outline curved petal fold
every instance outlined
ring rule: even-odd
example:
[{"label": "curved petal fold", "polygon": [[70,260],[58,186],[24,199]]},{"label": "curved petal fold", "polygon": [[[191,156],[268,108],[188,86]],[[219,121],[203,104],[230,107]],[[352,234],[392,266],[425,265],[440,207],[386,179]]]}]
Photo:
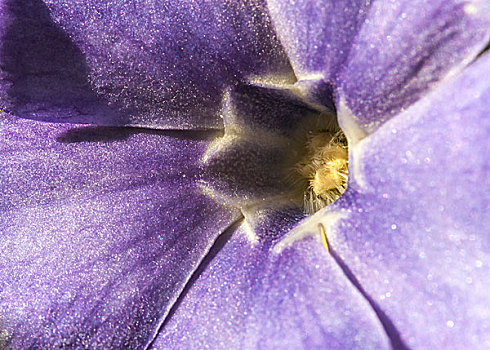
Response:
[{"label": "curved petal fold", "polygon": [[159,132],[145,132],[112,128],[83,128],[57,124],[49,124],[3,116],[0,124],[1,152],[0,179],[0,307],[1,347],[22,348],[46,348],[65,347],[88,348],[140,348],[150,342],[161,322],[189,278],[218,235],[237,217],[235,213],[223,208],[201,192],[197,184],[199,159],[210,140],[200,134],[184,138]]},{"label": "curved petal fold", "polygon": [[368,133],[373,131],[384,122],[405,109],[425,95],[438,83],[447,77],[458,72],[472,61],[488,43],[490,36],[490,7],[487,1],[432,0],[408,0],[386,1],[374,1],[361,29],[352,44],[352,48],[342,70],[337,79],[337,101],[345,103],[348,109],[356,116],[358,124]]},{"label": "curved petal fold", "polygon": [[305,95],[322,105],[330,108],[332,96],[336,99],[337,109],[342,102],[356,117],[356,124],[367,133],[372,132],[385,121],[406,108],[429,92],[435,84],[469,64],[488,43],[490,36],[490,7],[486,1],[438,0],[434,1],[420,0],[368,1],[360,0],[327,1],[307,0],[267,0],[274,27],[287,53],[299,82],[299,87],[305,89]]},{"label": "curved petal fold", "polygon": [[286,88],[279,88],[240,84],[228,92],[222,108],[222,112],[225,129],[229,129],[235,133],[243,134],[250,138],[255,138],[259,142],[283,138],[282,142],[288,142],[299,137],[300,132],[306,132],[309,127],[320,126],[323,120],[328,118],[332,119],[323,122],[327,124],[335,122],[335,115],[324,115],[306,103],[297,95],[293,84]]},{"label": "curved petal fold", "polygon": [[252,140],[242,139],[237,136],[225,136],[216,143],[215,147],[209,150],[205,158],[205,167],[202,179],[205,186],[210,189],[212,193],[227,202],[239,206],[248,203],[264,202],[274,196],[285,195],[291,191],[291,185],[285,180],[285,168],[288,158],[284,153],[284,146],[270,145],[262,143],[257,143]]},{"label": "curved petal fold", "polygon": [[241,349],[325,349],[326,345],[330,349],[390,349],[389,342],[378,320],[367,303],[350,283],[330,257],[319,239],[311,238],[300,242],[278,253],[274,252],[269,241],[251,245],[241,226],[231,236],[223,247],[195,281],[154,342],[152,349],[226,348]]},{"label": "curved petal fold", "polygon": [[486,54],[470,66],[465,72],[384,125],[353,148],[351,183],[343,197],[326,209],[325,213],[342,209],[348,216],[340,221],[330,239],[331,244],[357,277],[361,285],[393,322],[404,341],[410,348],[484,349],[490,345],[490,295],[488,291],[490,287],[490,234],[489,196],[490,148],[490,83],[490,55]]},{"label": "curved petal fold", "polygon": [[252,77],[292,75],[289,63],[273,32],[265,5],[259,0],[243,2],[187,1],[96,1],[6,0],[1,6],[1,39],[0,58],[4,83],[1,88],[2,105],[10,112],[26,118],[60,122],[145,126],[155,128],[213,128],[222,127],[219,110],[224,90],[238,81]]},{"label": "curved petal fold", "polygon": [[367,0],[328,0],[324,1],[312,0],[268,0],[267,4],[271,13],[273,23],[279,37],[287,52],[296,75],[299,81],[318,78],[333,82],[340,68],[348,56],[352,43],[367,15],[371,1]]},{"label": "curved petal fold", "polygon": [[249,240],[254,243],[270,241],[280,239],[298,224],[299,222],[307,217],[302,208],[295,205],[286,199],[279,199],[261,207],[254,207],[241,209],[245,219],[244,230],[248,235]]}]

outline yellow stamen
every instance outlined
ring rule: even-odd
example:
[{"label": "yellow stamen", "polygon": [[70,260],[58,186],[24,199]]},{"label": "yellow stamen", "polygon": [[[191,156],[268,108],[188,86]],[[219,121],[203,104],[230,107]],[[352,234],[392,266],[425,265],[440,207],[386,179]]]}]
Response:
[{"label": "yellow stamen", "polygon": [[330,250],[326,234],[324,226],[321,224],[319,224],[320,233],[322,240],[322,242],[328,253]]},{"label": "yellow stamen", "polygon": [[341,131],[334,133],[327,131],[324,132],[312,133],[308,138],[306,145],[306,150],[305,154],[295,167],[296,171],[301,177],[307,181],[307,186],[304,190],[304,209],[306,213],[313,213],[331,203],[340,197],[345,191],[347,186],[348,164],[348,150],[347,141]]}]

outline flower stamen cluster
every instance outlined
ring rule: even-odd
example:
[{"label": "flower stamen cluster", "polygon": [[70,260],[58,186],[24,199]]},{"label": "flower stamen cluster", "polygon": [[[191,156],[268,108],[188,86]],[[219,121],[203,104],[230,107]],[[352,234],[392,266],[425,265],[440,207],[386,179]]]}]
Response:
[{"label": "flower stamen cluster", "polygon": [[334,133],[328,131],[311,132],[307,139],[305,156],[296,164],[295,169],[298,175],[308,180],[308,186],[304,191],[304,209],[306,213],[313,213],[333,202],[341,196],[345,191],[347,186],[348,168],[348,149],[347,140],[341,130]]}]

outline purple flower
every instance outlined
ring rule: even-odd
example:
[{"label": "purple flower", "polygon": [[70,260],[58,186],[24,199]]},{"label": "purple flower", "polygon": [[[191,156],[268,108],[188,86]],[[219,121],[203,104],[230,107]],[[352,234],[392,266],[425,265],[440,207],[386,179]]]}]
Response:
[{"label": "purple flower", "polygon": [[[490,344],[489,202],[490,54],[480,54],[490,38],[490,8],[486,0],[360,0],[180,1],[4,0],[0,5],[1,118],[0,125],[0,348],[77,348],[95,349],[254,348],[361,348],[488,348]],[[288,177],[302,127],[334,113],[349,142],[349,183],[344,196],[309,217],[292,200]],[[329,251],[322,246],[321,230],[327,234]]]}]

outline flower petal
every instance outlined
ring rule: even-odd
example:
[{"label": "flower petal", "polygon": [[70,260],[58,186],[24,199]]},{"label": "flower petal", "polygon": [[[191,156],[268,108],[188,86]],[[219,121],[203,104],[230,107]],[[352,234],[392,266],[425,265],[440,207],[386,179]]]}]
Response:
[{"label": "flower petal", "polygon": [[215,195],[229,204],[240,206],[246,203],[250,204],[269,200],[273,197],[287,195],[292,191],[291,186],[287,181],[286,166],[288,159],[288,155],[284,153],[285,146],[265,143],[258,143],[254,140],[241,139],[237,136],[225,136],[216,142],[215,146],[208,151],[205,157],[205,169],[203,175],[204,185]]},{"label": "flower petal", "polygon": [[325,211],[325,216],[342,208],[349,216],[340,222],[330,240],[332,246],[354,273],[367,292],[394,323],[407,345],[412,348],[484,349],[490,345],[490,293],[490,242],[488,232],[490,226],[489,203],[490,183],[489,179],[490,91],[490,55],[486,54],[459,76],[425,98],[402,114],[393,119],[354,147],[352,154],[352,181],[343,197]]},{"label": "flower petal", "polygon": [[197,2],[155,1],[61,1],[19,0],[6,0],[1,9],[2,33],[0,58],[4,83],[1,94],[3,107],[23,117],[41,120],[109,125],[143,125],[156,128],[211,128],[222,127],[219,110],[224,90],[238,81],[254,76],[291,74],[289,63],[275,37],[265,8],[261,0],[242,2],[211,2],[202,0]]},{"label": "flower petal", "polygon": [[[296,93],[293,85],[287,86],[291,89],[259,86],[243,84],[239,84],[234,89],[230,89],[223,104],[222,112],[225,129],[231,129],[230,131],[244,135],[261,143],[284,137],[286,142],[298,137],[302,132],[306,133],[309,127],[321,125],[321,121],[329,117],[324,115],[304,102]],[[335,116],[331,115],[331,121],[324,121],[334,123]]]},{"label": "flower petal", "polygon": [[333,82],[341,66],[347,58],[352,43],[367,14],[370,4],[370,0],[358,0],[348,1],[328,0],[324,1],[312,0],[267,0],[268,5],[276,31],[290,59],[296,75],[299,80],[309,80],[311,76],[317,74],[328,81]]},{"label": "flower petal", "polygon": [[0,124],[0,151],[2,158],[0,169],[0,224],[2,235],[0,239],[0,347],[25,348],[37,347],[42,348],[72,347],[81,348],[139,348],[151,340],[159,325],[192,273],[217,237],[237,216],[219,205],[202,193],[196,184],[199,158],[210,141],[198,133],[190,138],[171,137],[161,132],[140,132],[106,128],[75,128],[6,117]]},{"label": "flower petal", "polygon": [[286,234],[298,224],[302,220],[308,216],[304,213],[303,209],[289,203],[283,199],[275,202],[266,204],[261,207],[257,207],[245,208],[241,210],[245,218],[245,222],[243,228],[247,234],[250,241],[254,243],[275,240],[279,239]]},{"label": "flower petal", "polygon": [[406,108],[426,94],[437,83],[449,75],[458,72],[472,60],[486,45],[490,37],[490,7],[487,1],[431,0],[400,0],[396,1],[375,1],[359,33],[352,44],[352,48],[344,68],[338,77],[339,91],[336,100],[344,102],[357,118],[358,124],[369,134],[382,123]]},{"label": "flower petal", "polygon": [[221,111],[225,128],[223,137],[215,142],[206,153],[204,158],[205,170],[203,177],[203,183],[212,193],[225,202],[242,208],[246,206],[259,206],[264,208],[274,206],[290,206],[294,201],[297,206],[303,206],[303,195],[308,181],[297,170],[297,164],[304,157],[309,135],[314,131],[338,130],[336,116],[326,111],[321,112],[304,102],[298,95],[299,91],[291,85],[284,87],[263,86],[239,84],[232,89],[229,89],[225,95]]},{"label": "flower petal", "polygon": [[372,132],[382,123],[426,94],[434,84],[465,66],[485,47],[490,37],[490,8],[487,1],[432,0],[419,0],[370,1],[364,0],[342,1],[292,0],[268,0],[268,5],[276,31],[289,56],[300,86],[309,98],[329,108],[332,94],[336,96],[338,106],[343,103],[356,117],[356,123],[367,133]]},{"label": "flower petal", "polygon": [[229,240],[195,281],[157,337],[153,349],[192,349],[196,348],[233,349],[253,349],[257,348],[272,349],[324,349],[326,345],[331,349],[390,349],[388,339],[369,305],[350,284],[318,239],[303,240],[279,253],[274,252],[266,243],[251,245],[241,227],[226,239]]}]

